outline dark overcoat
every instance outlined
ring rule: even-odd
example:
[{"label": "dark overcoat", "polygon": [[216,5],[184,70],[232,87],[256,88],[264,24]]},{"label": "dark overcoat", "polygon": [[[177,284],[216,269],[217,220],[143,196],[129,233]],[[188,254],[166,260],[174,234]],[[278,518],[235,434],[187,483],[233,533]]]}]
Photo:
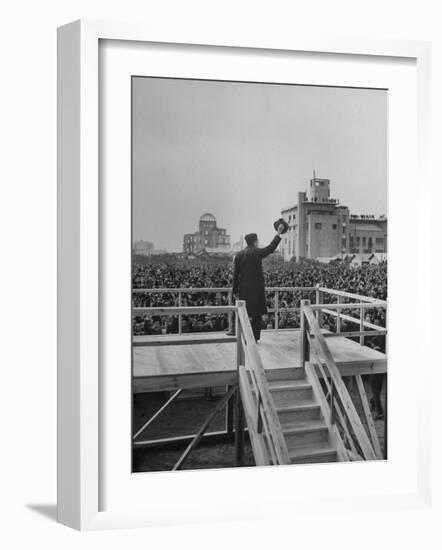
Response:
[{"label": "dark overcoat", "polygon": [[234,262],[233,285],[233,294],[239,295],[239,300],[245,300],[249,317],[257,317],[267,312],[266,301],[264,277],[262,266],[262,259],[274,252],[281,240],[280,236],[275,236],[271,243],[267,246],[263,248],[249,246],[235,255]]}]

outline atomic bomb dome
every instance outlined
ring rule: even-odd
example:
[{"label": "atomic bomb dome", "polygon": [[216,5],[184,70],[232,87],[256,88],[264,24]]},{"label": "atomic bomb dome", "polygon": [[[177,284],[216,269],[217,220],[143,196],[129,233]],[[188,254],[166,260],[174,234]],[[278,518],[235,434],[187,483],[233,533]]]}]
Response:
[{"label": "atomic bomb dome", "polygon": [[216,218],[213,214],[206,212],[199,217],[198,231],[194,233],[184,235],[183,244],[183,251],[186,253],[194,253],[203,251],[212,252],[228,252],[230,249],[230,236],[226,233],[226,229],[218,228]]},{"label": "atomic bomb dome", "polygon": [[201,223],[201,221],[205,222],[207,221],[216,223],[216,219],[214,215],[210,213],[206,213],[202,215],[199,220]]}]

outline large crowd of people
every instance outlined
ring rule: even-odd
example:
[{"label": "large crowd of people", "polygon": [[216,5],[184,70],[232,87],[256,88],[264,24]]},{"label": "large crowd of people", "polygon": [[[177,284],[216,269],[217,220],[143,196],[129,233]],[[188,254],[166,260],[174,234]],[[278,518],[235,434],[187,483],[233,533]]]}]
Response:
[{"label": "large crowd of people", "polygon": [[[344,262],[339,261],[326,264],[308,260],[300,262],[283,262],[279,257],[272,257],[264,261],[265,287],[312,287],[318,284],[323,287],[385,300],[387,296],[387,262],[376,265],[364,265],[356,267]],[[132,272],[132,289],[225,288],[223,292],[181,292],[181,306],[224,305],[229,303],[229,290],[231,290],[233,266],[232,262],[207,262],[196,260],[174,260],[169,257],[167,263],[134,262]],[[144,314],[133,318],[133,331],[134,335],[145,334],[177,333],[179,329],[178,316],[155,316]],[[209,314],[211,315],[182,316],[182,332],[222,331],[228,328],[228,314]],[[133,292],[133,307],[167,307],[179,305],[178,292]],[[279,309],[299,307],[301,298],[315,301],[315,292],[279,291]],[[280,311],[278,315],[278,328],[299,328],[299,312]],[[366,313],[369,323],[383,327],[387,326],[385,308],[370,308]],[[263,319],[263,328],[275,328],[275,314],[270,312]],[[335,316],[324,315],[324,324],[332,330],[336,328]],[[275,292],[267,291],[267,308],[275,308]],[[354,323],[342,321],[341,330],[358,330]],[[321,299],[325,304],[336,301],[336,296],[324,293]],[[343,311],[355,317],[359,317],[359,312],[354,310]],[[373,340],[377,347],[382,347],[382,338]]]}]

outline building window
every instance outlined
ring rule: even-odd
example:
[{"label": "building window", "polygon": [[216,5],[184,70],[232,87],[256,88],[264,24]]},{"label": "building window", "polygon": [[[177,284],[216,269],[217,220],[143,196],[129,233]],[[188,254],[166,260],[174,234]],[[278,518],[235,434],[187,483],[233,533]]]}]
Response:
[{"label": "building window", "polygon": [[322,224],[320,222],[316,222],[315,225],[315,229],[320,230],[322,229]]},{"label": "building window", "polygon": [[337,228],[337,224],[333,224],[332,227],[335,231]]},{"label": "building window", "polygon": [[208,243],[208,241],[206,238],[204,242],[205,242],[205,245],[209,244]]}]

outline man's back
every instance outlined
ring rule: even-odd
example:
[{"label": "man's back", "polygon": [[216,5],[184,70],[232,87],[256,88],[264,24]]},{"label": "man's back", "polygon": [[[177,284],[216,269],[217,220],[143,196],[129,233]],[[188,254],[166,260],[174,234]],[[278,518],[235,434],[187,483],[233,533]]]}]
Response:
[{"label": "man's back", "polygon": [[264,314],[267,310],[266,305],[264,279],[262,264],[262,260],[276,249],[281,239],[279,236],[275,236],[271,243],[267,247],[261,248],[254,246],[250,246],[236,254],[234,261],[233,286],[233,294],[246,301],[247,310],[250,317],[255,317]]}]

